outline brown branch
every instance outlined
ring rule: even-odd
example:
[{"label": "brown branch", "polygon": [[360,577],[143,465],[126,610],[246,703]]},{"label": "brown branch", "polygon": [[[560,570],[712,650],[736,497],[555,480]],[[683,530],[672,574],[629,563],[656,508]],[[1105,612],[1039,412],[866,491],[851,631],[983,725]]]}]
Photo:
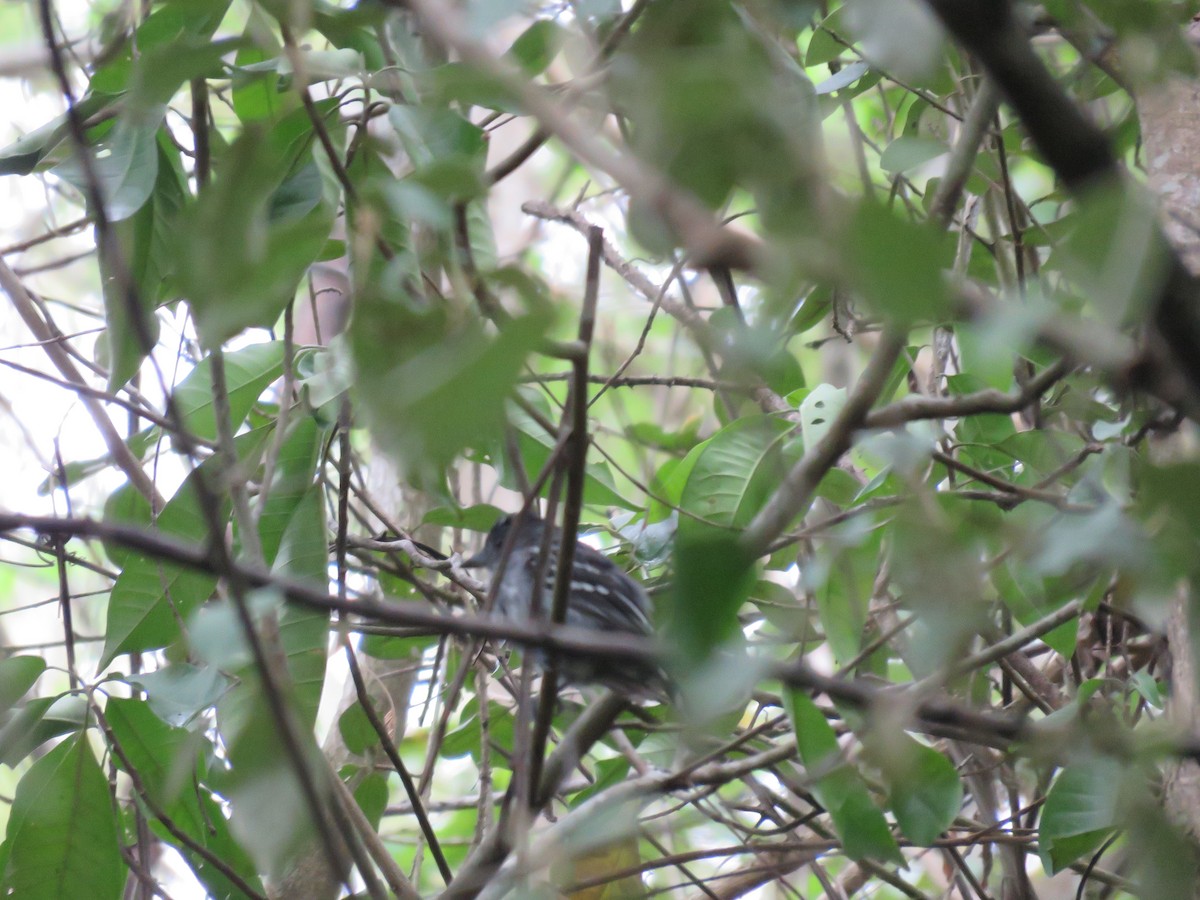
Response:
[{"label": "brown branch", "polygon": [[[580,314],[577,339],[580,348],[573,360],[573,377],[566,411],[569,416],[569,437],[565,447],[566,491],[550,618],[552,625],[565,623],[572,587],[574,558],[583,499],[587,451],[589,445],[587,380],[588,364],[594,330],[599,288],[603,230],[593,225],[588,231],[588,257],[584,295]],[[530,753],[530,785],[540,785],[540,771],[557,698],[559,658],[552,654],[544,669]],[[540,576],[533,584],[543,584]]]},{"label": "brown branch", "polygon": [[868,428],[892,428],[914,420],[959,418],[984,413],[1012,414],[1026,407],[1043,395],[1068,373],[1070,367],[1062,360],[1043,370],[1025,383],[1018,391],[1011,393],[988,389],[960,396],[940,397],[913,395],[869,413],[863,425]]},{"label": "brown branch", "polygon": [[348,640],[343,640],[343,648],[359,702],[386,755],[399,776],[416,818],[444,881],[447,885],[452,881],[453,875],[421,801],[420,794],[389,733],[374,706],[356,656]]},{"label": "brown branch", "polygon": [[0,259],[0,286],[9,296],[18,313],[36,339],[41,342],[46,354],[72,388],[77,391],[81,402],[93,420],[114,462],[124,473],[131,483],[151,504],[152,508],[160,509],[164,502],[156,487],[143,470],[85,381],[81,373],[39,314],[34,300],[7,263]]}]

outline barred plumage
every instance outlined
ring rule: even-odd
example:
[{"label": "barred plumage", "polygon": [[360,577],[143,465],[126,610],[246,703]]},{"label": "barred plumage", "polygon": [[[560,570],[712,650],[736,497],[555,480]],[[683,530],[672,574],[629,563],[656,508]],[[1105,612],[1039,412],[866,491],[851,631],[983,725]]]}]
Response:
[{"label": "barred plumage", "polygon": [[[583,542],[576,542],[565,624],[612,634],[628,634],[652,638],[654,634],[649,598],[642,586],[601,553]],[[495,612],[513,621],[528,621],[531,617],[537,576],[547,522],[529,512],[517,523],[517,515],[504,515],[492,528],[481,551],[463,563],[464,567],[485,567],[494,576],[503,555],[504,548],[515,525],[517,529],[500,583],[494,586]],[[656,666],[636,663],[607,663],[601,660],[571,658],[560,661],[560,671],[568,683],[600,683],[632,696],[660,698],[667,696],[666,677]],[[556,527],[550,539],[544,566],[543,586],[538,601],[542,616],[549,617],[561,538]]]}]

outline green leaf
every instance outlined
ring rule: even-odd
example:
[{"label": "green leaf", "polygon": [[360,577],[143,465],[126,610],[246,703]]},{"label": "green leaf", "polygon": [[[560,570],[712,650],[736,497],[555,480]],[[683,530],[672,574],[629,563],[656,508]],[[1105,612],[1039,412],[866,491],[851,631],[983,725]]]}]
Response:
[{"label": "green leaf", "polygon": [[[60,162],[63,157],[63,149],[70,146],[68,141],[70,130],[65,113],[0,150],[0,175],[27,175],[40,167]],[[99,92],[90,92],[75,105],[78,115],[86,121],[101,112],[118,99],[114,94]]]},{"label": "green leaf", "polygon": [[949,313],[949,296],[942,272],[942,260],[949,264],[952,245],[931,226],[916,225],[901,219],[875,203],[866,200],[860,204],[844,237],[845,273],[877,311],[901,323],[927,321],[938,322]]},{"label": "green leaf", "polygon": [[682,528],[682,521],[675,547],[675,575],[670,596],[671,617],[667,637],[675,663],[685,670],[698,669],[716,649],[741,634],[737,614],[756,581],[752,559],[748,558],[737,542],[735,534],[714,529]]},{"label": "green leaf", "polygon": [[847,856],[856,860],[868,858],[897,863],[904,861],[882,813],[873,803],[858,773],[844,763],[839,763],[840,751],[835,733],[816,704],[802,692],[786,689],[785,698],[796,735],[799,754],[810,773],[824,772],[813,785],[813,793],[829,813]]},{"label": "green leaf", "polygon": [[91,900],[120,900],[127,872],[118,843],[118,827],[107,781],[82,732],[60,744],[36,762],[18,783],[9,818],[6,841],[8,856],[3,885],[12,896],[37,900],[74,900],[85,896]]},{"label": "green leaf", "polygon": [[[287,531],[297,512],[297,508],[315,482],[320,452],[327,433],[312,416],[304,415],[291,422],[286,436],[279,448],[272,480],[265,503],[259,512],[259,528],[264,560],[269,564],[274,564]],[[289,565],[289,570],[298,576],[323,572],[325,553],[322,548],[320,564]]]},{"label": "green leaf", "polygon": [[533,23],[519,36],[506,54],[521,67],[529,77],[541,74],[550,65],[565,40],[565,31],[555,20],[543,19]]},{"label": "green leaf", "polygon": [[420,81],[422,85],[422,99],[433,105],[446,105],[455,101],[465,107],[478,106],[507,113],[520,113],[521,109],[519,102],[513,93],[501,85],[494,77],[478,71],[465,63],[450,62],[423,73]]},{"label": "green leaf", "polygon": [[[180,287],[192,305],[203,344],[211,348],[251,326],[270,327],[293,298],[301,278],[320,253],[330,235],[340,190],[323,154],[312,154],[312,128],[304,110],[297,110],[269,128],[250,125],[226,153],[214,159],[214,178],[183,216],[175,249]],[[311,211],[300,216],[289,213],[299,208],[295,195],[308,190]],[[332,100],[318,103],[319,114],[330,115]],[[315,162],[323,177],[316,179],[304,167]],[[276,192],[281,191],[288,201],[277,205]]]},{"label": "green leaf", "polygon": [[486,532],[503,513],[499,508],[489,504],[478,504],[467,508],[437,507],[427,512],[422,520],[422,524],[465,529]]},{"label": "green leaf", "polygon": [[[745,527],[777,487],[796,448],[785,445],[794,427],[785,420],[767,416],[746,416],[731,423],[698,448],[687,475],[680,502],[684,510],[709,522],[730,527]],[[686,516],[681,527],[689,527]]]},{"label": "green leaf", "polygon": [[[509,423],[517,430],[519,450],[528,475],[533,476],[546,464],[555,444],[555,439],[522,409],[513,406],[509,407]],[[585,505],[600,507],[617,506],[626,509],[637,509],[635,504],[617,492],[610,471],[605,463],[588,463],[585,475],[584,498]],[[518,483],[508,468],[498,441],[492,455],[492,463],[501,468],[501,483],[512,490]],[[548,495],[549,487],[544,486],[542,496]]]},{"label": "green leaf", "polygon": [[889,172],[898,173],[909,171],[948,152],[949,148],[944,142],[930,138],[903,136],[891,142],[881,155],[879,164],[882,169]]},{"label": "green leaf", "polygon": [[81,697],[68,694],[56,697],[38,698],[28,701],[0,730],[0,762],[13,768],[33,751],[50,739],[82,728],[87,714],[87,701]]},{"label": "green leaf", "polygon": [[[263,391],[282,374],[284,342],[267,342],[248,346],[225,353],[226,386],[229,400],[231,429],[236,433]],[[174,390],[173,398],[190,432],[196,436],[210,440],[216,440],[217,431],[212,384],[212,358],[204,357]]]},{"label": "green leaf", "polygon": [[[288,603],[279,616],[279,638],[285,653],[294,688],[293,694],[298,714],[304,726],[311,729],[314,725],[325,676],[330,612]],[[298,578],[305,578],[318,585],[324,585],[327,578],[328,548],[324,517],[323,492],[320,486],[314,484],[298,501],[282,537],[272,571]]]},{"label": "green leaf", "polygon": [[350,329],[350,344],[358,377],[356,385],[364,420],[384,448],[395,454],[406,470],[432,482],[437,472],[467,445],[481,446],[489,436],[498,437],[504,420],[505,403],[515,387],[518,374],[528,354],[540,344],[548,323],[544,315],[534,314],[511,318],[496,337],[489,337],[474,318],[451,323],[443,304],[424,308],[412,300],[393,302],[361,296]]},{"label": "green leaf", "polygon": [[943,754],[903,734],[894,734],[887,737],[888,746],[878,756],[886,755],[880,762],[889,787],[889,803],[903,834],[918,846],[931,846],[952,823],[960,811],[963,794],[963,785],[954,766]]},{"label": "green leaf", "polygon": [[0,661],[0,714],[7,713],[35,683],[47,667],[43,657],[33,656],[14,656]]},{"label": "green leaf", "polygon": [[456,113],[443,107],[404,105],[396,105],[389,109],[388,118],[396,130],[406,153],[415,167],[427,166],[438,160],[454,157],[478,160],[481,166],[486,150],[486,143],[482,129]]},{"label": "green leaf", "polygon": [[845,52],[849,52],[843,42],[834,39],[833,34],[840,34],[842,27],[842,9],[839,7],[814,28],[805,56],[805,66],[812,67],[825,64],[839,57]]},{"label": "green leaf", "polygon": [[296,102],[295,92],[281,90],[275,72],[254,70],[254,65],[274,58],[282,52],[282,46],[264,47],[264,42],[275,39],[262,8],[256,5],[251,8],[245,33],[246,39],[236,54],[232,82],[232,98],[234,110],[239,120],[244,124],[260,120],[271,120],[277,118],[283,110],[292,108]]},{"label": "green leaf", "polygon": [[[151,197],[132,217],[112,225],[121,253],[126,275],[132,282],[145,332],[151,343],[158,340],[159,322],[153,311],[164,297],[164,285],[172,269],[170,254],[176,220],[186,201],[186,188],[179,161],[179,152],[165,132],[160,130],[157,141],[158,165]],[[110,254],[102,251],[99,257],[105,309],[105,338],[109,363],[108,389],[115,390],[123,386],[136,374],[148,352],[131,320],[129,298]]]},{"label": "green leaf", "polygon": [[193,721],[198,714],[214,706],[232,682],[214,666],[201,667],[185,663],[174,663],[155,671],[128,676],[127,681],[145,691],[150,709],[168,724],[183,727]]},{"label": "green leaf", "polygon": [[[229,801],[231,831],[251,857],[257,870],[276,880],[301,853],[311,849],[316,838],[310,810],[290,756],[281,744],[278,724],[256,675],[247,670],[241,684],[223,699],[218,710],[218,724],[225,739],[231,768],[222,786],[222,793]],[[310,772],[319,772],[318,765],[325,765],[308,732],[302,730],[302,752]]]},{"label": "green leaf", "polygon": [[[118,222],[128,218],[138,211],[151,196],[156,182],[159,160],[156,136],[161,120],[161,114],[158,119],[148,124],[132,124],[123,120],[95,147],[90,150],[93,155],[93,170],[100,188],[106,214],[111,222]],[[55,167],[54,173],[73,185],[84,195],[88,196],[88,181],[76,156]]]},{"label": "green leaf", "polygon": [[[185,621],[195,609],[212,595],[217,580],[214,576],[138,553],[129,558],[113,587],[108,607],[105,643],[100,665],[103,669],[120,653],[158,649],[175,641],[180,636],[180,622]],[[187,478],[159,515],[156,525],[160,532],[200,545],[207,539],[208,531],[196,494],[198,481],[206,478],[208,485],[224,459],[214,456],[203,463]],[[241,459],[252,458],[260,449],[270,429],[261,429],[236,437],[235,444]],[[231,503],[225,496],[220,512],[221,522],[228,519]]]},{"label": "green leaf", "polygon": [[1064,767],[1049,790],[1042,810],[1039,844],[1040,852],[1046,871],[1052,874],[1062,870],[1078,859],[1098,848],[1118,824],[1119,801],[1123,782],[1123,766],[1118,760],[1108,757],[1081,758]]},{"label": "green leaf", "polygon": [[[259,888],[258,879],[246,854],[233,840],[224,816],[206,788],[196,786],[205,780],[201,751],[211,749],[202,735],[166,725],[144,701],[110,697],[104,712],[125,757],[115,756],[124,770],[126,758],[133,771],[138,774],[149,795],[167,814],[175,826],[233,868],[251,885]],[[191,865],[199,879],[213,896],[232,899],[245,896],[220,871],[181,842],[153,818],[152,825],[160,838],[175,847]]]}]

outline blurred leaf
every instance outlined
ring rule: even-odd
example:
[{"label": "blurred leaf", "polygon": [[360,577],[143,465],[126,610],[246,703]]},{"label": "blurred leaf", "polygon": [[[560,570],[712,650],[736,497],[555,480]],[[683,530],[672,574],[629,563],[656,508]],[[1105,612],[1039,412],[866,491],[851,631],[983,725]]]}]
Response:
[{"label": "blurred leaf", "polygon": [[[225,738],[231,769],[224,781],[222,792],[230,803],[229,827],[253,860],[255,869],[277,879],[301,853],[311,850],[316,834],[309,807],[290,756],[282,746],[278,724],[256,676],[247,673],[247,677],[221,701],[218,711],[218,723]],[[299,749],[311,773],[317,773],[324,764],[307,730],[301,729],[302,745]]]},{"label": "blurred leaf", "polygon": [[949,312],[949,299],[941,268],[941,260],[949,261],[947,251],[952,249],[940,233],[929,227],[906,222],[872,201],[860,202],[844,237],[843,249],[846,274],[877,312],[901,323],[938,322]]},{"label": "blurred leaf", "polygon": [[552,62],[565,38],[564,29],[556,22],[547,18],[533,22],[515,41],[510,48],[507,55],[521,67],[529,77],[541,74]]},{"label": "blurred leaf", "polygon": [[449,157],[478,158],[481,165],[486,148],[483,130],[451,110],[441,107],[397,105],[389,109],[388,116],[414,166],[425,166]]},{"label": "blurred leaf", "polygon": [[[176,248],[179,284],[192,305],[203,344],[211,348],[251,326],[270,327],[293,297],[301,277],[318,256],[330,235],[339,191],[323,153],[313,155],[311,125],[304,110],[297,110],[268,128],[252,123],[225,153],[214,158],[214,177],[183,215]],[[317,103],[319,115],[329,116],[334,108],[329,100]],[[317,166],[321,177],[315,177],[311,165]]]},{"label": "blurred leaf", "polygon": [[842,20],[843,13],[842,7],[838,7],[822,20],[813,30],[805,56],[805,66],[812,67],[825,64],[839,57],[843,52],[849,52],[844,43],[835,39],[833,35],[840,34],[843,27]]},{"label": "blurred leaf", "polygon": [[[107,137],[92,149],[93,168],[107,216],[111,222],[119,222],[130,217],[140,209],[150,197],[155,187],[159,162],[159,156],[156,136],[161,120],[161,111],[158,119],[146,124],[134,124],[121,120]],[[54,173],[76,187],[85,197],[89,196],[88,181],[76,156],[55,167]]]},{"label": "blurred leaf", "polygon": [[107,781],[82,732],[55,747],[35,763],[18,783],[8,822],[6,841],[8,856],[2,884],[12,896],[36,900],[63,900],[86,897],[96,900],[120,900],[127,874],[118,843],[119,832]]},{"label": "blurred leaf", "polygon": [[[18,139],[0,150],[0,175],[26,175],[36,170],[43,161],[49,162],[53,161],[51,154],[69,139],[69,127],[66,113]],[[88,92],[76,105],[77,112],[85,121],[95,116],[116,101],[117,97],[109,93]]]},{"label": "blurred leaf", "polygon": [[858,773],[843,762],[839,763],[840,752],[835,733],[820,710],[810,698],[802,692],[786,689],[785,694],[789,714],[796,734],[799,753],[807,770],[814,773],[824,773],[813,783],[812,792],[829,813],[847,856],[856,861],[869,858],[889,862],[902,862],[903,857],[882,813],[872,802]]},{"label": "blurred leaf", "polygon": [[891,142],[880,156],[879,165],[883,170],[894,173],[907,172],[948,152],[949,148],[944,142],[928,138],[903,136]]},{"label": "blurred leaf", "polygon": [[[170,817],[174,825],[230,866],[249,883],[256,886],[258,881],[248,858],[232,839],[224,815],[213,814],[218,807],[204,788],[197,789],[195,782],[204,778],[199,753],[206,742],[201,735],[167,725],[141,700],[109,698],[104,712],[126,758],[148,793]],[[202,856],[187,847],[155,821],[153,826],[160,838],[172,844],[183,855],[212,896],[232,899],[245,895]],[[125,760],[118,757],[119,764],[125,769]],[[197,774],[198,762],[202,770]]]},{"label": "blurred leaf", "polygon": [[1109,757],[1079,758],[1062,770],[1048,792],[1041,816],[1039,846],[1043,864],[1049,874],[1061,871],[1073,862],[1098,848],[1118,824],[1119,799],[1124,779],[1121,762]]},{"label": "blurred leaf", "polygon": [[422,519],[422,524],[464,529],[482,532],[486,532],[502,514],[501,510],[490,504],[478,504],[466,508],[440,507],[429,510]]},{"label": "blurred leaf", "polygon": [[[288,603],[279,615],[279,638],[287,659],[288,668],[293,684],[293,698],[303,727],[311,729],[314,725],[325,676],[330,615],[328,611]],[[324,585],[327,578],[328,544],[325,527],[323,490],[314,484],[297,502],[283,535],[272,571]]]},{"label": "blurred leaf", "polygon": [[251,11],[246,31],[248,39],[252,30],[257,38],[245,40],[239,48],[235,57],[232,78],[232,100],[234,110],[239,120],[244,124],[262,120],[272,120],[296,104],[295,93],[280,88],[275,72],[255,68],[256,64],[268,61],[283,52],[280,46],[264,47],[263,42],[271,33],[266,22],[266,14],[256,5]]},{"label": "blurred leaf", "polygon": [[930,847],[951,825],[960,812],[963,795],[963,786],[955,767],[944,755],[904,734],[893,733],[886,737],[886,744],[874,757],[882,769],[889,788],[889,804],[904,835],[916,845]]},{"label": "blurred leaf", "polygon": [[815,87],[816,95],[824,95],[833,93],[852,84],[869,71],[869,64],[860,60],[845,66],[825,80],[818,83]]},{"label": "blurred leaf", "polygon": [[505,406],[527,355],[540,343],[548,322],[540,313],[510,319],[496,337],[489,337],[475,318],[452,323],[442,305],[425,307],[414,298],[392,302],[376,297],[360,297],[350,327],[350,344],[358,376],[356,386],[364,420],[383,447],[396,455],[405,470],[430,480],[467,445],[479,445],[487,435],[497,435],[504,420]]},{"label": "blurred leaf", "polygon": [[441,105],[457,102],[465,107],[478,106],[502,112],[519,113],[521,109],[517,98],[495,79],[474,69],[466,63],[450,62],[424,73],[421,81],[423,86],[422,99],[432,104]]},{"label": "blurred leaf", "polygon": [[674,559],[675,576],[669,597],[670,613],[667,640],[675,664],[686,672],[701,667],[714,651],[731,639],[741,635],[737,614],[756,581],[752,561],[740,547],[734,534],[711,529],[681,528],[676,540]]},{"label": "blurred leaf", "polygon": [[1096,187],[1081,198],[1077,214],[1072,218],[1073,230],[1052,259],[1077,286],[1103,321],[1116,325],[1139,322],[1152,312],[1145,305],[1150,297],[1156,296],[1166,272],[1168,248],[1159,225],[1157,206],[1144,191],[1131,185],[1115,184]]}]

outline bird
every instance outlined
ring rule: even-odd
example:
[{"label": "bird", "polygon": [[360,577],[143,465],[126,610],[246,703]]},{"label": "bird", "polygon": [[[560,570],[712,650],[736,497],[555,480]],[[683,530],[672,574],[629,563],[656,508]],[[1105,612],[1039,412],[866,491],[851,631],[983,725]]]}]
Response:
[{"label": "bird", "polygon": [[[511,544],[498,584],[493,584],[494,612],[509,621],[525,623],[533,619],[535,583],[540,569],[544,576],[538,602],[541,616],[549,619],[561,540],[561,531],[532,512],[503,515],[491,528],[480,551],[462,563],[463,568],[486,568],[494,580],[505,554],[506,544]],[[612,635],[655,636],[650,599],[642,586],[607,557],[584,542],[576,542],[565,619],[567,625]],[[667,699],[670,695],[669,682],[664,672],[654,663],[632,660],[606,660],[597,658],[559,657],[559,670],[565,684],[598,683],[634,699]],[[547,528],[554,528],[543,561],[541,557]],[[534,655],[544,667],[545,653]]]}]

